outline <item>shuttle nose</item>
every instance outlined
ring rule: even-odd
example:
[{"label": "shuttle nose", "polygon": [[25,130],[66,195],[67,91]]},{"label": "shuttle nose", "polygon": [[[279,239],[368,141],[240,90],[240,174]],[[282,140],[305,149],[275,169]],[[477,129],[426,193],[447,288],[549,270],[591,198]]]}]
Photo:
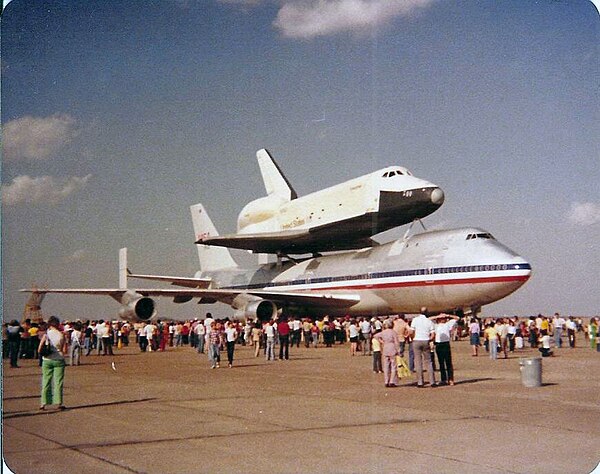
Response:
[{"label": "shuttle nose", "polygon": [[430,199],[433,204],[440,205],[444,202],[444,197],[445,199],[444,192],[439,188],[435,188],[431,193]]}]

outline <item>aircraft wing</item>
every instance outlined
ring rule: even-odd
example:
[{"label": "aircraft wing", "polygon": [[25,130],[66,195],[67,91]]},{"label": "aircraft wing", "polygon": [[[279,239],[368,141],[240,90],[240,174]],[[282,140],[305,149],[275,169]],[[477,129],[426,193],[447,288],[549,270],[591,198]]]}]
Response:
[{"label": "aircraft wing", "polygon": [[222,236],[206,236],[194,243],[199,244],[210,245],[247,250],[257,253],[266,253],[273,254],[280,253],[299,254],[332,251],[349,250],[376,246],[380,244],[370,238],[359,238],[345,239],[339,236],[332,236],[331,228],[323,226],[322,228],[315,228],[292,231],[271,232],[248,234],[233,234]]},{"label": "aircraft wing", "polygon": [[288,303],[304,306],[312,306],[322,308],[348,308],[360,302],[360,296],[356,294],[324,294],[306,293],[288,292],[266,291],[245,291],[244,293],[250,294],[268,300],[284,304]]},{"label": "aircraft wing", "polygon": [[64,294],[95,295],[109,296],[120,302],[124,294],[128,292],[149,297],[171,297],[180,302],[188,301],[194,298],[198,298],[217,301],[231,305],[233,301],[237,296],[245,294],[254,296],[278,303],[283,306],[291,304],[295,305],[325,309],[330,308],[341,308],[350,307],[360,302],[360,296],[355,294],[325,294],[256,290],[206,289],[125,289],[121,288],[87,289],[22,289],[21,292],[26,292],[38,295],[44,295],[49,293]]}]

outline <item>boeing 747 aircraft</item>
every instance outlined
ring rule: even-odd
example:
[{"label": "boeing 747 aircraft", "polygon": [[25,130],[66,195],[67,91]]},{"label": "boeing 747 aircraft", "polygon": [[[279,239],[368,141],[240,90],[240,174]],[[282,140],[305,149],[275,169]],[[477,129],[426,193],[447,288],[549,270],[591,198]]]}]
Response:
[{"label": "boeing 747 aircraft", "polygon": [[[226,248],[203,245],[197,245],[201,270],[192,278],[128,273],[125,249],[120,254],[120,288],[106,289],[47,289],[25,290],[40,298],[49,293],[109,295],[122,305],[118,316],[131,321],[150,320],[157,315],[156,297],[169,297],[179,304],[198,297],[200,303],[224,302],[234,308],[238,317],[265,320],[273,318],[280,312],[307,316],[340,315],[367,316],[417,312],[425,305],[431,313],[460,310],[474,310],[503,298],[520,288],[531,276],[531,266],[527,261],[499,242],[488,232],[476,227],[422,233],[375,247],[338,254],[309,258],[298,261],[289,260],[260,265],[250,269],[240,268]],[[201,203],[190,207],[196,234],[219,235]],[[152,289],[128,288],[127,278],[137,278],[170,283],[184,288]]]}]

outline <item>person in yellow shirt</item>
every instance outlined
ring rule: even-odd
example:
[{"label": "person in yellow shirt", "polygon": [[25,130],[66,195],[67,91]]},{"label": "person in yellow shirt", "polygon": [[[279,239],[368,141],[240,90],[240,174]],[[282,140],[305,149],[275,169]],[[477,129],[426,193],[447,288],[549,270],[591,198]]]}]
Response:
[{"label": "person in yellow shirt", "polygon": [[39,327],[37,323],[32,323],[31,327],[29,328],[29,332],[31,344],[31,350],[33,351],[33,355],[31,356],[35,359],[38,359],[38,351],[39,339],[38,335]]},{"label": "person in yellow shirt", "polygon": [[549,323],[548,318],[544,316],[543,318],[542,316],[542,321],[540,327],[541,336],[544,336],[549,334]]},{"label": "person in yellow shirt", "polygon": [[497,354],[499,339],[499,335],[497,330],[493,324],[489,323],[486,328],[484,332],[484,336],[488,343],[490,358],[493,360],[497,360]]}]

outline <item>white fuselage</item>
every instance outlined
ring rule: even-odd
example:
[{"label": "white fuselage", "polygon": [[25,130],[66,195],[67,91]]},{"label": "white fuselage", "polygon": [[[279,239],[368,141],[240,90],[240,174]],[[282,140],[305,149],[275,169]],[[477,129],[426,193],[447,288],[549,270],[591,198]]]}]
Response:
[{"label": "white fuselage", "polygon": [[[328,314],[372,315],[376,314],[417,313],[424,305],[432,312],[450,311],[458,309],[477,308],[498,300],[512,293],[530,279],[531,267],[524,259],[497,241],[485,231],[475,228],[427,232],[380,246],[357,251],[308,259],[297,264],[289,264],[279,267],[275,264],[267,265],[246,278],[238,274],[235,282],[223,278],[220,287],[230,288],[279,291],[336,295],[360,295],[360,302],[351,307],[337,310],[328,309]],[[296,312],[304,310],[308,316],[315,309],[295,308]]]}]

